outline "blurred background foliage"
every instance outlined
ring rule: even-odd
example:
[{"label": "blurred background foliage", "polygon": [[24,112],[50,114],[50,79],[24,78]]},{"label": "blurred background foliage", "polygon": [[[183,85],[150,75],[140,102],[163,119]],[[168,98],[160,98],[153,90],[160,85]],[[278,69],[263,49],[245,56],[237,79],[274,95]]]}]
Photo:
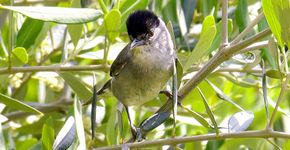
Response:
[{"label": "blurred background foliage", "polygon": [[[221,0],[215,0],[57,0],[0,0],[0,4],[4,5],[25,6],[48,6],[82,8],[93,8],[102,12],[95,20],[84,24],[60,24],[52,22],[45,22],[27,17],[18,13],[0,9],[0,99],[0,149],[51,149],[55,137],[69,117],[73,115],[78,129],[82,128],[85,139],[80,138],[79,134],[73,143],[70,149],[75,149],[82,143],[88,148],[99,147],[118,144],[130,139],[130,132],[126,114],[118,112],[117,105],[117,100],[110,94],[104,96],[102,100],[98,103],[96,120],[97,124],[95,140],[91,140],[90,111],[90,106],[81,106],[92,97],[93,77],[99,89],[109,78],[108,70],[112,62],[129,40],[126,31],[125,22],[128,15],[133,11],[139,9],[148,9],[153,11],[166,22],[172,22],[178,56],[184,68],[181,86],[189,79],[218,51],[221,41]],[[221,131],[226,128],[229,117],[240,111],[238,106],[247,111],[253,112],[254,118],[248,130],[261,130],[266,127],[268,118],[265,109],[262,89],[262,59],[264,62],[267,73],[267,96],[270,115],[273,110],[281,89],[282,79],[288,73],[281,70],[280,52],[288,56],[287,48],[279,48],[271,35],[263,39],[270,43],[264,48],[253,50],[242,55],[237,55],[221,64],[218,71],[209,74],[207,80],[203,81],[198,85],[214,115],[215,120]],[[228,19],[229,42],[246,28],[249,24],[262,10],[261,0],[229,0]],[[180,145],[186,149],[273,149],[278,148],[265,139],[228,139],[216,141],[193,142]],[[217,131],[202,124],[186,110],[179,108],[177,120],[177,136],[187,136],[214,133]],[[134,108],[133,118],[136,125],[140,123],[151,115],[168,100],[163,94],[144,105]],[[210,124],[212,124],[198,89],[194,89],[185,98],[182,104],[197,113]],[[287,86],[286,93],[281,104],[274,122],[274,130],[289,132],[289,86]],[[147,134],[148,140],[172,137],[173,119],[169,118],[164,124]],[[245,37],[249,37],[268,27],[267,21],[264,17]],[[290,141],[281,139],[270,139],[279,146],[286,149],[290,146]],[[97,68],[57,70],[61,64],[70,68],[81,66],[98,65]],[[43,66],[51,66],[50,71],[42,70]],[[34,70],[23,67],[39,66]],[[25,68],[18,72],[17,67]],[[162,149],[161,145],[155,149]],[[169,148],[163,145],[164,150]],[[122,117],[124,122],[119,122]],[[84,126],[78,126],[81,122]]]}]

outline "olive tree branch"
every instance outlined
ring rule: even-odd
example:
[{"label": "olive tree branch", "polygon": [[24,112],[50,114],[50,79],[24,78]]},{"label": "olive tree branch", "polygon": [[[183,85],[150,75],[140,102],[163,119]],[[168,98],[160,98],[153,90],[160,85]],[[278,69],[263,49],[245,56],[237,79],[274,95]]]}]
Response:
[{"label": "olive tree branch", "polygon": [[157,146],[164,145],[175,145],[180,143],[184,143],[196,141],[215,140],[227,139],[232,138],[281,138],[290,139],[290,134],[288,133],[281,132],[269,130],[256,130],[254,131],[246,131],[235,133],[221,133],[217,136],[215,133],[203,135],[188,136],[182,137],[177,137],[165,139],[158,139],[136,143],[128,143],[120,145],[113,146],[107,147],[96,148],[93,150],[118,150],[124,148],[122,147],[135,148],[140,148]]}]

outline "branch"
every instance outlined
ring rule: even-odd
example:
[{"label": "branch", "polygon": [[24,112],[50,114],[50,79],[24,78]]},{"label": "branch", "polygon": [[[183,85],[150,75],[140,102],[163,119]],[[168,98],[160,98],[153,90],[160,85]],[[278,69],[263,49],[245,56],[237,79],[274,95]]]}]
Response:
[{"label": "branch", "polygon": [[222,44],[221,42],[222,47],[226,46],[228,43],[228,23],[227,25],[228,16],[227,12],[228,6],[228,0],[223,0],[222,3]]},{"label": "branch", "polygon": [[11,74],[21,72],[41,72],[50,71],[54,72],[65,71],[92,71],[99,70],[107,72],[109,68],[102,65],[96,65],[78,66],[73,66],[57,65],[54,65],[50,66],[38,66],[22,67],[18,67],[4,68],[0,68],[0,74]]},{"label": "branch", "polygon": [[236,133],[220,133],[219,135],[213,134],[200,135],[183,137],[178,137],[167,139],[156,139],[151,141],[147,141],[136,143],[128,143],[121,145],[119,145],[108,147],[95,148],[94,150],[113,150],[122,149],[123,147],[134,148],[140,148],[157,146],[164,145],[175,145],[180,143],[184,143],[196,141],[214,140],[218,140],[232,138],[281,138],[290,139],[290,134],[288,133],[274,131],[268,130],[258,130],[254,131],[247,131]]}]

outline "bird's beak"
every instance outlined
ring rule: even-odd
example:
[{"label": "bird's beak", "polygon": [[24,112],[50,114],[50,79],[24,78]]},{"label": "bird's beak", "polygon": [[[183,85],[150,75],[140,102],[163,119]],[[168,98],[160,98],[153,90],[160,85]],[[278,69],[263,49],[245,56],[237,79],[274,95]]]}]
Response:
[{"label": "bird's beak", "polygon": [[145,41],[143,40],[134,39],[131,44],[130,47],[132,49],[138,46],[146,44],[145,43]]}]

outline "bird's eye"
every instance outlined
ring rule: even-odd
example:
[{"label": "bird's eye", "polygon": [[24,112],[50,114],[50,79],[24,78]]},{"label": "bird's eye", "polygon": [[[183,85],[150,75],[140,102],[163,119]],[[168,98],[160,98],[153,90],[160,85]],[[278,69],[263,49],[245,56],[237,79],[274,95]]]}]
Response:
[{"label": "bird's eye", "polygon": [[152,37],[154,35],[152,31],[148,31],[150,32],[146,35],[149,37]]}]

